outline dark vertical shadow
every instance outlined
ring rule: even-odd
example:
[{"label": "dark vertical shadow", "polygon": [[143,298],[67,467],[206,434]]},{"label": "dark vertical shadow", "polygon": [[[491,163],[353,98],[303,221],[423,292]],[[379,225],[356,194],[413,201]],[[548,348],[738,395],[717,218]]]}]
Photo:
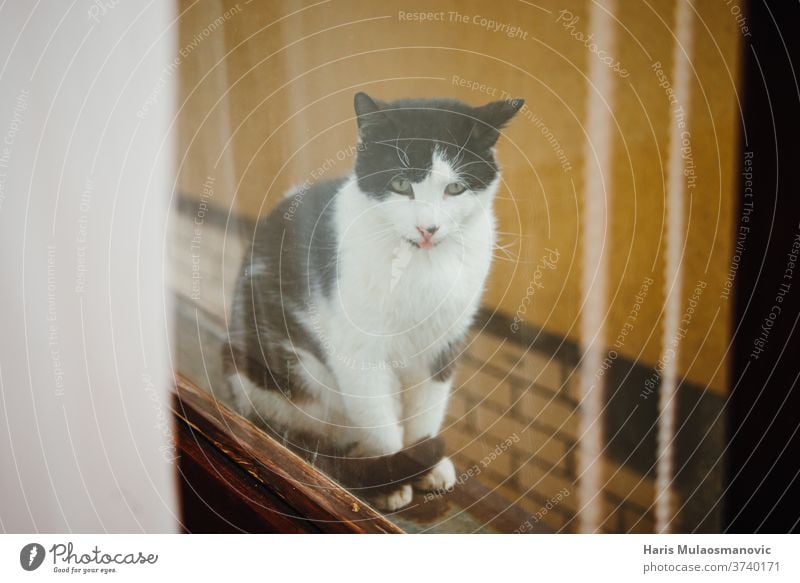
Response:
[{"label": "dark vertical shadow", "polygon": [[[726,524],[728,532],[785,532],[798,529],[800,486],[797,473],[800,468],[800,409],[798,321],[800,310],[800,264],[791,265],[789,254],[800,233],[800,102],[796,67],[800,62],[800,43],[796,24],[800,21],[799,2],[765,2],[760,0],[748,3],[747,20],[752,36],[745,38],[743,60],[744,125],[740,137],[739,212],[733,236],[743,247],[735,281],[735,348],[729,416],[730,452],[728,459],[729,488],[726,501]],[[745,158],[752,153],[752,185],[742,172]],[[779,301],[781,283],[790,285]],[[752,204],[749,221],[741,222]],[[767,322],[773,312],[775,321]],[[745,190],[752,186],[752,196]]]}]

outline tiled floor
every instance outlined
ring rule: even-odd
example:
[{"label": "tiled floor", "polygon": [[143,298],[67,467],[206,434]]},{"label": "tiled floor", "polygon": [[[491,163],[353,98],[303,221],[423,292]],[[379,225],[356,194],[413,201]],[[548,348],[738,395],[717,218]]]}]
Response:
[{"label": "tiled floor", "polygon": [[[554,531],[573,532],[576,526],[573,520],[577,508],[575,446],[578,440],[577,393],[569,365],[550,351],[525,347],[496,333],[498,325],[481,330],[479,325],[461,359],[443,433],[449,452],[456,463],[460,482],[473,480],[523,511],[528,523]],[[224,322],[243,247],[238,237],[207,220],[198,225],[192,213],[177,213],[172,217],[171,284],[178,298],[176,365],[199,385],[211,390],[220,379],[219,349],[211,344],[224,338]],[[603,464],[608,483],[599,495],[605,516],[603,530],[610,532],[650,532],[654,528],[651,506],[655,494],[652,480],[607,458]],[[482,522],[472,516],[469,523],[479,530]],[[462,521],[457,530],[473,529]],[[512,523],[505,522],[504,530],[515,530]],[[524,521],[516,528],[524,529]]]}]

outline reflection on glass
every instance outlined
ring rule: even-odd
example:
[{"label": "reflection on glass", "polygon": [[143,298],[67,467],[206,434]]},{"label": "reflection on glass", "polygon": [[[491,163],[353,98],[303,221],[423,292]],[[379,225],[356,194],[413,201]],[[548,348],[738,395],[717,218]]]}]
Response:
[{"label": "reflection on glass", "polygon": [[[723,125],[735,88],[723,72],[735,69],[739,53],[734,28],[724,26],[725,7],[699,6],[717,48],[695,63],[708,111],[688,108],[693,96],[669,92],[677,23],[645,11],[617,14],[627,33],[605,27],[607,64],[581,40],[595,30],[585,3],[442,3],[443,18],[425,19],[402,1],[376,4],[340,0],[298,8],[293,2],[212,5],[184,3],[180,26],[179,198],[172,220],[178,370],[408,530],[515,532],[577,531],[581,513],[591,506],[603,532],[654,531],[660,394],[665,369],[664,308],[675,273],[664,273],[665,233],[675,214],[667,212],[668,145],[675,132],[689,131],[693,184],[702,178],[706,195],[688,198],[684,238],[691,255],[681,262],[673,312],[682,322],[679,355],[667,368],[679,375],[674,456],[675,530],[718,530],[725,430],[720,414],[728,389],[725,364],[731,317],[724,291],[732,242],[713,233],[731,232],[734,119]],[[606,290],[592,313],[599,334],[585,338],[586,297],[594,292],[595,269]],[[584,391],[596,385],[594,409],[587,409]],[[590,467],[596,492],[580,491]],[[608,130],[602,144],[595,142],[598,118]],[[599,191],[602,213],[585,203]],[[590,72],[605,81],[603,88],[589,84]],[[587,254],[604,262],[587,266]]]}]

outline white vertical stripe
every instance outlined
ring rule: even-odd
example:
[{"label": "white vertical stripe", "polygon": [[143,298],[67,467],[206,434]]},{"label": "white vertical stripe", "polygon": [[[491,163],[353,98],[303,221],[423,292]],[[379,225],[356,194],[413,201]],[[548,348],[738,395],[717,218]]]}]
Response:
[{"label": "white vertical stripe", "polygon": [[[215,89],[221,93],[239,80],[231,78],[227,53],[229,48],[228,39],[221,29],[218,34],[213,34],[208,37],[209,51],[212,55],[208,62],[202,64],[196,64],[195,67],[215,67],[207,83],[215,85]],[[206,168],[202,170],[193,167],[192,170],[213,173],[217,184],[222,184],[228,193],[234,193],[238,185],[235,172],[235,143],[232,139],[219,154],[215,151],[209,153]],[[232,104],[233,94],[229,92],[218,108],[213,118],[217,126],[216,135],[227,138],[233,135],[232,126]],[[207,12],[210,23],[226,12],[226,8],[221,1],[217,0],[214,4],[215,8]],[[212,170],[209,163],[217,155],[216,162]],[[198,77],[205,73],[205,70],[199,71]],[[225,243],[234,243],[231,239]]]},{"label": "white vertical stripe", "polygon": [[[671,114],[667,186],[665,256],[665,312],[663,329],[661,362],[663,366],[659,403],[659,418],[657,440],[656,494],[655,507],[656,528],[657,532],[670,532],[674,511],[674,498],[672,490],[672,482],[674,478],[674,447],[679,355],[679,326],[681,318],[683,287],[683,249],[686,225],[686,211],[685,207],[686,185],[683,173],[684,167],[681,149],[685,127],[679,126],[674,109]],[[690,57],[693,45],[692,8],[688,0],[679,0],[676,9],[676,42],[673,48],[673,88],[678,100],[676,108],[682,107],[684,114],[688,117],[690,102]]]},{"label": "white vertical stripe", "polygon": [[[612,119],[611,98],[615,81],[613,71],[593,53],[587,53],[590,85],[587,97],[587,139],[584,152],[585,168],[585,198],[582,221],[582,289],[584,308],[581,318],[581,341],[584,357],[580,372],[581,405],[580,410],[580,436],[578,451],[579,488],[579,527],[582,532],[592,532],[599,528],[602,517],[601,510],[602,465],[600,460],[603,444],[603,426],[601,415],[603,404],[604,383],[595,377],[602,364],[605,349],[604,322],[607,309],[608,245],[612,140]],[[589,26],[595,44],[607,53],[613,52],[615,40],[615,26],[611,14],[615,7],[615,0],[597,0],[590,5]]]},{"label": "white vertical stripe", "polygon": [[[6,136],[16,106],[20,124],[14,137],[11,165],[3,179],[8,194],[0,210],[0,436],[0,532],[178,532],[178,503],[169,405],[173,375],[169,364],[170,302],[162,267],[168,207],[175,177],[174,111],[176,79],[164,75],[174,60],[177,41],[176,6],[171,2],[108,4],[101,15],[64,3],[51,3],[41,11],[23,2],[5,3],[0,20],[0,40],[19,38],[0,81],[0,131]],[[0,582],[20,579],[2,565]],[[152,94],[158,98],[142,110]],[[54,28],[63,17],[63,28]]]}]

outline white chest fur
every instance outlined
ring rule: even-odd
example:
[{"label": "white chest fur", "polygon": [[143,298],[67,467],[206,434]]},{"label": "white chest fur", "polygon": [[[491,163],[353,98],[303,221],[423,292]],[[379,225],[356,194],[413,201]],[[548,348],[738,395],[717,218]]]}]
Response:
[{"label": "white chest fur", "polygon": [[477,310],[490,266],[495,235],[494,218],[489,204],[484,207],[432,250],[418,248],[397,235],[390,227],[370,219],[371,207],[377,203],[370,200],[352,184],[348,184],[337,199],[336,225],[340,243],[338,252],[339,270],[335,296],[328,304],[329,321],[335,329],[332,334],[362,335],[364,345],[370,344],[394,360],[430,360],[452,341],[463,336]]}]

